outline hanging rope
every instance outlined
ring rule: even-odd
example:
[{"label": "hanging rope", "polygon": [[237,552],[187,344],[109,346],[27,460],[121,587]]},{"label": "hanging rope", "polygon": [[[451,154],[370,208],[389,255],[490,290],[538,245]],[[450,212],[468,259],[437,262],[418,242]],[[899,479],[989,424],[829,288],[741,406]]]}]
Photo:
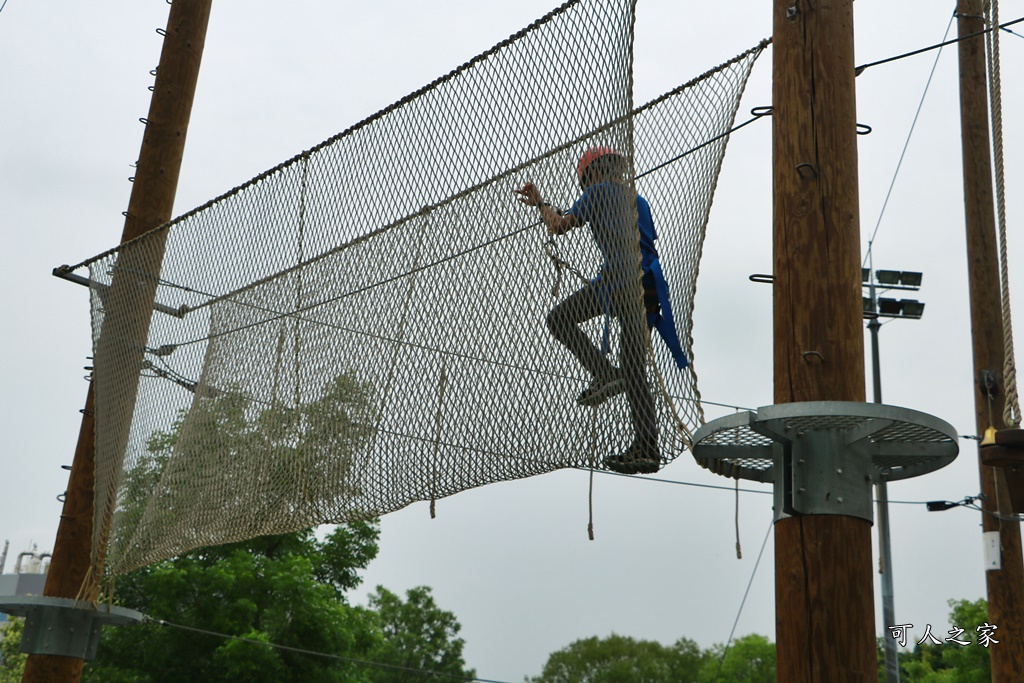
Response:
[{"label": "hanging rope", "polygon": [[735,546],[737,559],[742,559],[742,551],[740,539],[739,505],[740,492],[739,489],[739,478],[735,478],[735,522],[736,542]]},{"label": "hanging rope", "polygon": [[[986,42],[989,72],[990,115],[991,119],[998,232],[999,236],[1001,295],[1004,349],[1004,364],[1003,371],[1005,390],[1003,421],[1006,427],[1014,427],[1020,424],[1020,410],[1017,389],[1009,284],[1008,248],[1004,172],[1000,62],[1000,30],[991,30],[986,35]],[[990,27],[999,27],[998,0],[991,0],[986,9],[986,20]]]}]

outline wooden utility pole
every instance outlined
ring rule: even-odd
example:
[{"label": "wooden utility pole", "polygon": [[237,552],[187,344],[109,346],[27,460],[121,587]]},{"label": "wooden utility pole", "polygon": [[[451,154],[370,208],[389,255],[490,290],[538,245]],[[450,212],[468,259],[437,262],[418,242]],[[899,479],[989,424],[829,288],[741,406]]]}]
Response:
[{"label": "wooden utility pole", "polygon": [[[212,0],[175,0],[172,4],[135,178],[122,237],[124,243],[168,221],[171,217],[184,147],[207,29]],[[90,384],[64,506],[44,593],[48,597],[96,599],[96,595],[79,595],[92,566],[95,452],[94,413],[96,409],[93,388]],[[72,683],[79,680],[84,663],[81,659],[47,655],[29,655],[22,683]]]},{"label": "wooden utility pole", "polygon": [[[985,38],[978,34],[988,28],[983,17],[984,0],[959,0],[957,9],[959,37],[960,97],[965,205],[973,351],[977,434],[984,434],[989,425],[1001,430],[1004,399],[1003,365],[1004,361],[1003,327],[997,242],[994,211],[985,46]],[[999,533],[1000,569],[987,569],[988,621],[998,627],[995,638],[1000,641],[989,648],[993,683],[1018,683],[1024,680],[1024,566],[1019,522],[998,518],[999,498],[1007,496],[1002,471],[979,463],[983,507],[982,531]]]},{"label": "wooden utility pole", "polygon": [[[853,0],[775,0],[773,22],[774,356],[775,403],[865,400],[864,352],[860,263],[853,15]],[[813,514],[783,517],[775,523],[776,552],[777,680],[781,683],[823,683],[827,681],[877,682],[870,521],[840,514]]]}]

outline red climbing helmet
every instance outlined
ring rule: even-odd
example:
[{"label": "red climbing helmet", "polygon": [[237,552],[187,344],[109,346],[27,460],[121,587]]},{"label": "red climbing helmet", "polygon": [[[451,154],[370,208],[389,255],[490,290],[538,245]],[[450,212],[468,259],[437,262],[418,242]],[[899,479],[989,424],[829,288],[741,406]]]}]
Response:
[{"label": "red climbing helmet", "polygon": [[618,157],[618,160],[622,160],[622,155],[612,148],[607,146],[595,146],[586,150],[580,158],[577,167],[577,173],[578,179],[582,185],[584,180],[583,177],[586,170],[593,162],[603,157],[610,156]]}]

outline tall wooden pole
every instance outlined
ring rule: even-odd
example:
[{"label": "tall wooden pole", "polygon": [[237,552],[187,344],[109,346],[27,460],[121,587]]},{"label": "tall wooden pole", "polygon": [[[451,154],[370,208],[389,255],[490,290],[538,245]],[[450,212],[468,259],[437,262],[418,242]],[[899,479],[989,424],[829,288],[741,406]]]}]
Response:
[{"label": "tall wooden pole", "polygon": [[[121,242],[130,240],[168,221],[172,215],[174,200],[209,18],[212,0],[174,0],[170,12],[138,165]],[[94,413],[95,409],[94,390],[90,385],[63,510],[44,592],[47,597],[77,598],[90,572],[93,529],[95,453]],[[79,680],[84,662],[76,658],[42,655],[29,655],[22,683],[72,683]],[[84,595],[84,599],[95,599],[96,595]]]},{"label": "tall wooden pole", "polygon": [[[1002,417],[1004,402],[1003,366],[1004,354],[998,254],[994,212],[985,47],[984,37],[976,36],[959,42],[960,92],[964,185],[972,329],[977,433],[984,434],[987,427],[1004,428]],[[1005,484],[1000,470],[979,464],[983,507],[982,522],[983,532],[998,532],[1001,568],[987,570],[988,621],[998,627],[995,637],[1000,642],[989,647],[993,683],[1024,682],[1024,570],[1019,522],[997,518],[999,498],[1005,495]],[[984,0],[958,0],[958,31],[961,39],[987,29],[983,16]]]},{"label": "tall wooden pole", "polygon": [[[774,338],[775,402],[865,401],[864,349],[861,293],[854,67],[853,0],[774,0],[773,35]],[[777,680],[781,683],[824,683],[828,681],[877,681],[877,671],[870,522],[838,513],[784,517],[776,521]]]}]

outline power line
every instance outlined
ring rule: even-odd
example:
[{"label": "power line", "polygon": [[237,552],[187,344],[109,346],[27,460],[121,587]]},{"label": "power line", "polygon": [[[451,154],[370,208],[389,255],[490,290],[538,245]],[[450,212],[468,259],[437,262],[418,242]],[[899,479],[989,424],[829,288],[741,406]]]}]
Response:
[{"label": "power line", "polygon": [[927,502],[928,510],[935,512],[943,511],[954,508],[967,508],[981,512],[1003,521],[1019,522],[1024,521],[1024,515],[1015,514],[1013,515],[1005,515],[997,512],[986,510],[982,506],[978,505],[976,501],[984,499],[984,495],[980,493],[973,496],[967,496],[960,500],[955,502],[939,500]]},{"label": "power line", "polygon": [[[701,399],[697,399],[697,402],[706,405],[714,405],[714,406],[730,408],[739,411],[739,410],[754,412],[755,409],[749,407],[717,402]],[[681,398],[681,400],[693,400],[674,396],[673,398]]]},{"label": "power line", "polygon": [[774,526],[774,517],[770,523],[754,566],[735,619],[727,641],[721,657],[714,681],[718,680],[732,641],[747,598],[769,537]]},{"label": "power line", "polygon": [[[861,74],[866,69],[930,51],[936,49],[940,49],[945,46],[958,43],[965,40],[983,35],[992,31],[992,27],[981,31],[953,39],[905,53],[862,65],[856,68],[857,75]],[[1024,17],[1023,17],[1001,24],[998,28],[1002,29],[1019,23],[1024,22]]]},{"label": "power line", "polygon": [[[628,475],[602,470],[592,470],[598,474],[666,484],[720,490],[731,492],[738,492],[773,495],[774,490],[767,490],[731,487],[668,479],[639,475]],[[891,504],[896,504],[922,506],[929,506],[929,511],[940,511],[957,507],[965,507],[982,511],[1000,518],[1012,521],[1024,521],[1021,517],[1000,515],[982,510],[973,503],[981,496],[967,496],[957,502],[933,500],[929,501],[921,500],[887,500]],[[584,468],[572,468],[589,473],[591,470]]]},{"label": "power line", "polygon": [[694,147],[666,161],[636,175],[634,179],[640,179],[665,167],[715,142],[727,137],[733,133],[763,117],[770,115],[770,108],[756,108],[752,113],[752,117],[722,133],[700,143]]},{"label": "power line", "polygon": [[468,677],[434,670],[414,668],[320,652],[296,647],[277,644],[244,637],[221,633],[205,629],[173,623],[165,620],[146,617],[145,621],[159,625],[235,641],[243,642],[306,655],[320,657],[362,666],[434,676],[472,683],[509,683],[503,681],[474,677]]},{"label": "power line", "polygon": [[[768,490],[743,488],[668,479],[639,475],[630,475],[604,470],[600,470],[577,466],[569,468],[588,473],[593,472],[604,475],[675,485],[726,491],[772,495],[773,491]],[[174,370],[162,357],[157,359],[167,369],[162,369],[150,363],[147,368],[155,374],[143,376],[165,379],[171,381],[194,393],[199,387],[199,383],[190,379]],[[930,501],[900,501],[888,500],[893,504],[927,505]],[[536,463],[536,460],[519,456],[504,455],[500,457],[512,458],[530,463]],[[245,395],[246,399],[254,402],[273,407],[271,403],[266,402],[251,396]],[[216,394],[217,390],[211,387],[206,387],[206,391]],[[727,404],[712,403],[717,406]],[[705,404],[713,402],[700,401]]]},{"label": "power line", "polygon": [[574,468],[575,469],[586,472],[595,472],[599,474],[620,477],[624,477],[629,479],[656,482],[666,484],[721,490],[732,492],[736,491],[749,493],[766,494],[771,495],[773,491],[768,491],[755,489],[737,488],[729,486],[714,485],[652,477],[640,475],[631,475],[603,470],[592,470],[588,468],[580,467]]},{"label": "power line", "polygon": [[[146,617],[145,621],[158,625],[220,638],[259,645],[283,651],[324,658],[371,668],[385,669],[473,683],[509,683],[501,680],[465,676],[428,669],[416,668],[350,657],[268,642],[175,623],[164,620]],[[769,524],[745,590],[727,641],[720,659],[715,679],[717,681],[722,669],[766,547],[769,538],[774,527],[774,517]],[[975,504],[976,496],[969,496],[953,504],[943,500],[949,507],[936,509],[948,509],[954,507],[968,507],[1004,519],[1020,521],[1020,517],[1010,517],[988,512]],[[632,477],[634,478],[698,486],[702,485],[653,479],[646,477]],[[747,490],[758,493],[772,493],[770,492]],[[935,500],[928,505],[938,505]],[[725,487],[708,486],[712,488],[727,488]],[[889,501],[893,502],[910,502],[908,501]]]},{"label": "power line", "polygon": [[[369,337],[374,339],[449,356],[463,360],[468,360],[490,364],[515,370],[524,370],[521,366],[455,352],[449,352],[422,344],[391,338],[365,331],[356,330],[328,322],[292,316],[298,320]],[[179,344],[167,344],[159,349],[147,349],[164,366],[163,370],[155,367],[151,361],[144,362],[143,369],[154,373],[142,376],[168,379],[190,391],[194,391],[199,381],[188,378],[172,368],[165,358],[177,348]],[[702,399],[693,399],[672,395],[673,399],[693,402],[738,410],[753,411],[753,408]],[[530,371],[555,379],[576,379],[568,375],[531,369]],[[253,304],[243,304],[271,313],[276,312]],[[250,400],[267,405],[271,404],[251,396],[245,396]],[[155,353],[164,349],[168,350],[163,353]]]},{"label": "power line", "polygon": [[941,45],[944,45],[954,20],[957,15],[954,9],[946,29],[938,52],[928,77],[924,90],[898,161],[897,165],[871,238],[868,242],[868,252],[862,264],[870,258],[873,244],[878,232],[887,206],[917,122],[941,55]]}]

